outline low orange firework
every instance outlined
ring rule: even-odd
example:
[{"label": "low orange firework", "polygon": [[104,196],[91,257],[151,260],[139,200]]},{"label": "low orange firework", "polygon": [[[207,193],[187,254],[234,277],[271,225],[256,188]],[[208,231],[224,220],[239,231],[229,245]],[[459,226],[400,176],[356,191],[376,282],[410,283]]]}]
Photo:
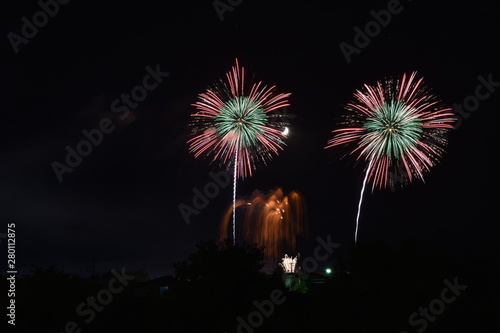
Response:
[{"label": "low orange firework", "polygon": [[[241,229],[240,227],[239,238],[247,242],[259,245],[264,247],[264,254],[266,258],[273,261],[281,257],[284,253],[296,251],[298,238],[306,233],[305,212],[305,201],[300,193],[293,191],[286,196],[281,188],[277,188],[266,195],[259,191],[255,191],[250,200],[244,200],[240,199],[236,201],[236,209],[243,214]],[[225,214],[220,225],[220,240],[222,241],[227,238],[229,225],[231,220],[232,207],[230,207]]]}]

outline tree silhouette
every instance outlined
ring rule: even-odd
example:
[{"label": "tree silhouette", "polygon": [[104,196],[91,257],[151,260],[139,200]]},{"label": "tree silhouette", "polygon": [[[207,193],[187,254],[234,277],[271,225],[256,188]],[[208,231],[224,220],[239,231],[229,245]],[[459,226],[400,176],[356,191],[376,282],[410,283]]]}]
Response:
[{"label": "tree silhouette", "polygon": [[262,274],[260,271],[263,267],[263,249],[256,246],[247,244],[241,245],[237,244],[233,246],[230,241],[226,241],[218,244],[214,241],[202,241],[197,244],[197,251],[189,255],[188,259],[174,264],[177,276],[182,280],[202,280],[209,281],[243,279],[253,278]]}]

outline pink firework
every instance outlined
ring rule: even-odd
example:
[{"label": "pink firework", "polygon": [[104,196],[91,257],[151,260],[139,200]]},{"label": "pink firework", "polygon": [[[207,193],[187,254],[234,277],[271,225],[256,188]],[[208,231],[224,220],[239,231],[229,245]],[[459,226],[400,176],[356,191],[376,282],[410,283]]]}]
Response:
[{"label": "pink firework", "polygon": [[264,164],[283,149],[287,123],[277,114],[272,112],[289,105],[288,100],[290,93],[274,94],[275,86],[268,87],[259,82],[250,84],[250,89],[245,91],[245,72],[236,59],[236,64],[226,75],[227,83],[221,80],[218,84],[199,95],[199,101],[192,105],[196,107],[196,112],[192,114],[193,137],[188,141],[190,151],[197,157],[203,155],[212,157],[212,161],[217,161],[228,168],[233,168],[233,245],[235,241],[236,179],[251,176],[253,171],[260,162]]},{"label": "pink firework", "polygon": [[451,108],[444,107],[440,101],[423,82],[423,78],[417,79],[415,72],[408,76],[404,74],[400,80],[388,79],[384,84],[379,81],[376,86],[364,85],[363,91],[357,90],[354,96],[355,102],[348,104],[346,108],[349,112],[345,117],[346,121],[342,124],[349,126],[332,131],[334,135],[325,148],[340,146],[351,147],[349,154],[357,155],[357,160],[363,160],[368,163],[361,191],[356,221],[355,242],[357,242],[358,227],[363,195],[367,181],[372,182],[372,191],[375,187],[382,188],[394,185],[397,181],[410,182],[415,178],[423,179],[424,173],[430,171],[441,156],[447,143],[446,134],[452,127],[455,120]]},{"label": "pink firework", "polygon": [[221,80],[218,84],[199,95],[199,101],[192,105],[198,109],[192,115],[193,136],[188,142],[190,151],[197,157],[203,155],[211,157],[213,162],[218,162],[228,168],[232,166],[236,169],[235,176],[240,179],[252,175],[252,173],[260,163],[264,164],[283,149],[286,136],[286,121],[273,111],[289,105],[288,100],[290,93],[274,94],[275,86],[268,87],[259,82],[250,84],[250,89],[245,91],[245,68],[240,67],[236,58],[236,64],[226,75],[227,83]]},{"label": "pink firework", "polygon": [[424,173],[429,171],[436,163],[441,156],[447,143],[446,134],[452,128],[455,120],[451,108],[444,107],[440,101],[423,82],[423,78],[416,79],[416,71],[408,76],[404,74],[400,80],[389,79],[385,83],[377,82],[376,86],[364,85],[364,91],[357,90],[354,96],[356,101],[348,104],[346,108],[349,112],[344,123],[349,126],[332,131],[335,135],[328,143],[327,148],[344,145],[353,147],[348,154],[357,154],[357,160],[363,159],[368,163],[367,180],[373,184],[372,189],[376,187],[383,188],[393,184],[395,180],[403,179],[410,182],[415,178],[423,179]]}]

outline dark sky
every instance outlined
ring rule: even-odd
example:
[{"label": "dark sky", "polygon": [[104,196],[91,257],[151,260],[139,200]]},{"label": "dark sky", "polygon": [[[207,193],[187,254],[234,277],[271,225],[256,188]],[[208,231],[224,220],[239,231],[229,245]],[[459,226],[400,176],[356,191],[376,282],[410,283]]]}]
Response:
[{"label": "dark sky", "polygon": [[[260,80],[277,85],[278,92],[291,92],[291,132],[286,149],[266,166],[238,185],[238,195],[249,195],[255,189],[267,191],[278,186],[301,192],[306,199],[309,235],[302,245],[303,256],[308,256],[317,236],[328,236],[340,243],[339,256],[347,254],[353,243],[355,217],[364,170],[323,149],[340,114],[356,89],[387,76],[416,70],[449,107],[475,94],[479,76],[500,82],[498,40],[500,11],[494,1],[401,1],[399,14],[393,14],[390,21],[348,64],[339,46],[342,41],[354,45],[355,27],[363,28],[373,18],[369,12],[388,9],[385,1],[312,3],[288,1],[243,1],[220,19],[211,1],[162,2],[72,1],[62,6],[35,35],[18,45],[17,54],[8,36],[12,32],[22,37],[23,16],[33,23],[33,15],[42,9],[36,1],[2,1],[0,14],[2,33],[0,151],[0,217],[4,234],[8,223],[16,222],[18,269],[26,270],[32,265],[50,265],[85,276],[94,256],[98,273],[120,268],[148,270],[153,277],[173,273],[172,263],[186,258],[198,241],[216,238],[221,215],[231,203],[232,189],[228,185],[187,226],[177,206],[182,203],[191,204],[194,188],[202,188],[210,181],[209,172],[221,170],[207,161],[195,159],[187,150],[189,116],[198,95],[230,68],[236,59]],[[480,254],[497,250],[498,225],[497,210],[498,173],[497,142],[500,87],[493,91],[449,136],[450,145],[441,162],[425,179],[398,191],[382,190],[365,194],[359,233],[359,241],[381,241],[395,246],[412,236],[423,250],[432,248]],[[101,118],[111,118],[116,129],[104,135],[101,143],[59,182],[51,165],[55,161],[64,163],[67,145],[74,148],[84,137],[82,131],[96,129]],[[148,66],[170,74],[124,119],[110,110],[113,101],[142,83]]]}]

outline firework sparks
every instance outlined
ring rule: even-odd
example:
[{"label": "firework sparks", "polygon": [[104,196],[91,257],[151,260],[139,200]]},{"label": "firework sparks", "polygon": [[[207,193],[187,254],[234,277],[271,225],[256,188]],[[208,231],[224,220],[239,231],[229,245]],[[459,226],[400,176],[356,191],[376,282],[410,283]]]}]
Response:
[{"label": "firework sparks", "polygon": [[[277,188],[266,195],[258,191],[254,192],[250,200],[236,200],[236,206],[243,215],[242,222],[242,227],[239,234],[245,241],[258,244],[264,247],[265,258],[271,261],[278,259],[287,251],[295,252],[297,245],[297,237],[305,235],[306,230],[305,217],[305,201],[300,193],[293,191],[286,195],[281,188]],[[220,241],[226,239],[232,210],[228,209],[220,225]]]},{"label": "firework sparks", "polygon": [[[402,180],[408,183],[417,178],[423,181],[425,173],[436,164],[442,155],[447,144],[446,134],[453,126],[455,119],[451,108],[446,108],[424,83],[423,78],[417,79],[415,71],[409,75],[404,74],[401,79],[388,79],[383,83],[379,81],[375,86],[364,85],[364,90],[357,90],[354,95],[355,101],[346,105],[347,112],[343,125],[348,125],[333,131],[334,135],[325,148],[340,146],[350,147],[349,155],[357,155],[357,160],[362,160],[368,163],[362,190],[362,194],[367,181],[372,183],[372,191],[376,188],[383,188],[393,185],[396,180]],[[358,210],[356,229],[356,241],[357,239],[357,227],[362,198],[361,194]]]},{"label": "firework sparks", "polygon": [[222,80],[205,92],[199,95],[199,100],[193,104],[197,109],[192,115],[191,125],[193,130],[193,136],[188,142],[190,151],[197,157],[204,155],[234,171],[233,196],[233,243],[235,228],[234,221],[236,205],[235,195],[236,191],[236,179],[252,176],[252,172],[261,164],[265,164],[282,150],[285,145],[284,140],[287,123],[272,112],[289,105],[288,100],[290,93],[275,94],[275,86],[268,87],[259,82],[250,84],[246,90],[245,71],[236,58],[236,64],[226,75],[226,81]]}]

